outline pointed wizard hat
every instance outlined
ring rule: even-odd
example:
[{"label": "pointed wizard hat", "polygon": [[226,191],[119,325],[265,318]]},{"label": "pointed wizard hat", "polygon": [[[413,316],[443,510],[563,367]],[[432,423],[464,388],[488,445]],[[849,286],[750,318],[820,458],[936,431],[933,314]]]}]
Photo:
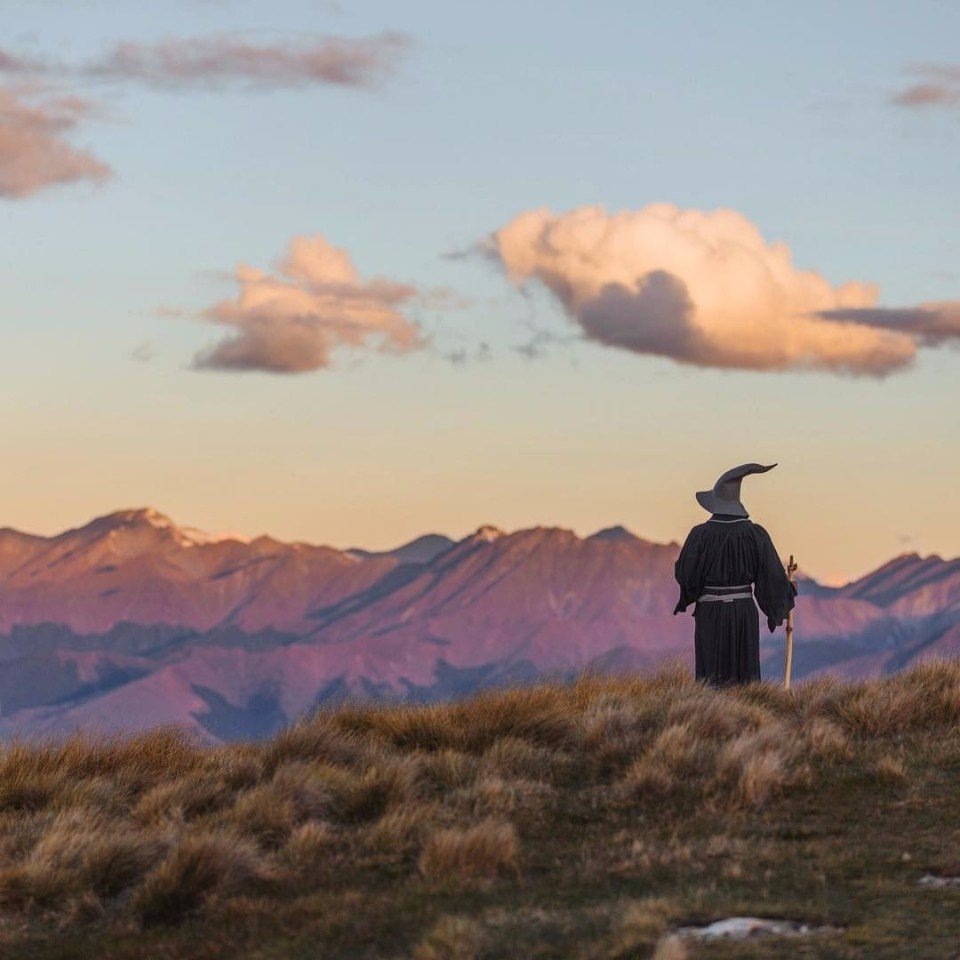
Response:
[{"label": "pointed wizard hat", "polygon": [[714,485],[712,490],[697,492],[695,496],[699,504],[710,513],[720,513],[743,517],[747,517],[748,513],[740,501],[741,480],[747,475],[766,472],[775,467],[777,463],[765,466],[755,463],[748,463],[730,469],[721,475]]}]

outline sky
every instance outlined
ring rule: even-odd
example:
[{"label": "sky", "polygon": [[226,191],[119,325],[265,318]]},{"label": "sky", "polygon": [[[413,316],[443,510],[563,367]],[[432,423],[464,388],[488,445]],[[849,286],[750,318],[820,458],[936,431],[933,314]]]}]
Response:
[{"label": "sky", "polygon": [[733,464],[777,462],[777,470],[744,480],[742,498],[753,516],[811,575],[838,584],[905,552],[960,555],[960,389],[960,57],[960,6],[947,0],[780,3],[499,2],[475,4],[276,0],[0,0],[5,27],[0,45],[0,444],[0,524],[49,535],[115,509],[151,504],[187,526],[384,549],[430,531],[461,537],[480,525],[569,527],[584,535],[618,523],[656,542],[680,541],[705,515],[692,497]]}]

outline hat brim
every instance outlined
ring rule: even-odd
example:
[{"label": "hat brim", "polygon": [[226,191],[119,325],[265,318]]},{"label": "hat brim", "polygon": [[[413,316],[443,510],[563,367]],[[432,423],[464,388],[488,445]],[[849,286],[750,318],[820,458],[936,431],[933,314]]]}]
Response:
[{"label": "hat brim", "polygon": [[712,514],[724,514],[743,517],[750,516],[741,502],[720,498],[712,491],[700,491],[695,494],[698,503],[708,512]]}]

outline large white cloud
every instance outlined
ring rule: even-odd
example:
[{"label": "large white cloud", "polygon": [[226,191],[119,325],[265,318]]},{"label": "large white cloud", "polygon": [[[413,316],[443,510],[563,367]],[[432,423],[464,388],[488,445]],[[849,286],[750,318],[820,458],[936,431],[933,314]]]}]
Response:
[{"label": "large white cloud", "polygon": [[919,344],[953,336],[949,304],[926,305],[922,314],[913,309],[886,312],[876,306],[878,291],[875,284],[855,282],[834,285],[816,272],[796,269],[787,245],[767,242],[748,218],[728,208],[707,212],[660,203],[611,215],[599,206],[586,206],[558,215],[545,208],[526,211],[487,238],[482,247],[518,286],[540,283],[553,294],[590,340],[638,353],[667,356],[679,362],[704,366],[763,370],[818,369],[842,373],[884,375],[910,364]]},{"label": "large white cloud", "polygon": [[242,265],[235,272],[240,291],[235,299],[221,301],[202,313],[203,319],[231,328],[230,335],[195,356],[194,367],[225,370],[258,370],[276,373],[297,373],[330,366],[332,353],[339,348],[372,348],[400,354],[423,344],[419,327],[405,317],[401,309],[418,295],[414,287],[381,278],[361,280],[346,251],[333,246],[323,236],[295,236],[274,273]]}]

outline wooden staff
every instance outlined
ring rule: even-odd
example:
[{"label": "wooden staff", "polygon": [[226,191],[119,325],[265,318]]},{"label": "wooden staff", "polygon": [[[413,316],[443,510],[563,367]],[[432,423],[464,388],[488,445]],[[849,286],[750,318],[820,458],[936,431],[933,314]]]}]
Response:
[{"label": "wooden staff", "polygon": [[[787,613],[786,626],[786,643],[784,683],[784,688],[789,691],[791,681],[793,646],[793,611],[792,609]],[[788,580],[792,585],[794,572],[797,570],[797,565],[794,560],[794,556],[790,555],[789,561],[787,567]]]}]

